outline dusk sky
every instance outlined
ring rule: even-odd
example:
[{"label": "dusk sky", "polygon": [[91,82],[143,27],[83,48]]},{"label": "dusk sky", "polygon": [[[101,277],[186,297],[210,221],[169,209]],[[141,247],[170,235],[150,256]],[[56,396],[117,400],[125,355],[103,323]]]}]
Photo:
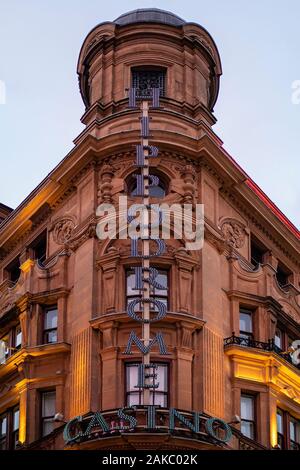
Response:
[{"label": "dusk sky", "polygon": [[110,2],[95,0],[0,0],[0,83],[5,84],[6,99],[4,104],[0,104],[0,147],[1,169],[0,202],[15,208],[72,148],[74,139],[83,128],[80,121],[84,108],[79,92],[76,68],[80,47],[88,32],[100,22],[113,20],[124,12],[138,8],[155,7],[171,11],[188,21],[197,22],[207,29],[215,40],[220,53],[223,70],[219,97],[214,111],[219,122],[213,128],[224,142],[224,147],[299,229],[300,225],[299,145],[300,134],[300,99],[292,100],[293,87],[300,79],[300,0],[251,0],[181,1],[177,0]]}]

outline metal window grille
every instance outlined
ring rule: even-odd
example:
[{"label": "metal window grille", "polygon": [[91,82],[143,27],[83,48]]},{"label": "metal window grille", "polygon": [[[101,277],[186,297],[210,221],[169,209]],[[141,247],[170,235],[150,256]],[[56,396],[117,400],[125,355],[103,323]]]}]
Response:
[{"label": "metal window grille", "polygon": [[160,96],[165,96],[165,77],[166,75],[164,70],[150,70],[145,69],[143,70],[132,70],[132,87],[137,89],[137,93],[139,97],[151,98],[152,94],[152,88],[159,88],[160,92]]}]

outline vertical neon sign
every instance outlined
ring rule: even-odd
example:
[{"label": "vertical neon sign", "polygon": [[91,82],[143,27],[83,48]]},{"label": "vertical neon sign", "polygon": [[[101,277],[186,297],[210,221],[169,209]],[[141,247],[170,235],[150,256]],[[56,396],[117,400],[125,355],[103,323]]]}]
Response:
[{"label": "vertical neon sign", "polygon": [[[135,196],[142,197],[143,205],[146,209],[143,213],[143,225],[140,229],[139,235],[131,240],[131,256],[141,259],[141,266],[133,267],[135,284],[133,289],[142,293],[141,297],[130,302],[127,307],[127,313],[134,320],[142,324],[142,339],[138,338],[135,331],[131,331],[125,352],[125,354],[132,354],[131,349],[134,343],[142,353],[142,364],[138,364],[138,381],[136,388],[143,390],[143,405],[150,405],[150,390],[157,388],[159,384],[155,383],[157,364],[151,362],[151,348],[157,343],[161,355],[168,355],[162,333],[157,333],[152,339],[150,327],[151,323],[159,321],[166,316],[166,305],[151,296],[155,289],[162,290],[166,288],[157,282],[158,271],[150,265],[150,259],[159,256],[164,253],[166,247],[164,240],[159,239],[159,229],[157,236],[151,236],[149,221],[150,201],[149,188],[159,184],[159,177],[149,174],[149,159],[158,157],[158,148],[149,144],[149,103],[147,98],[138,95],[136,88],[130,88],[129,93],[129,108],[137,108],[137,100],[140,100],[141,118],[141,144],[136,146],[136,168],[141,172],[136,174],[136,187]],[[160,105],[159,100],[159,88],[152,88],[152,107],[157,109]],[[157,246],[156,252],[151,252],[150,244],[151,239]],[[162,214],[158,210],[158,226],[162,221]],[[128,221],[132,221],[129,208]]]}]

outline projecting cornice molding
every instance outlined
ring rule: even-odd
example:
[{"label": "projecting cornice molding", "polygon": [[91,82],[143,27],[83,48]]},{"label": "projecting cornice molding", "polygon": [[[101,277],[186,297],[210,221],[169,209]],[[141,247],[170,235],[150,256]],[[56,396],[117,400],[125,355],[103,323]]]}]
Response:
[{"label": "projecting cornice molding", "polygon": [[[250,221],[249,229],[253,226],[276,245],[286,256],[299,266],[300,241],[263,203],[251,189],[245,185],[245,173],[229,159],[213,131],[203,124],[201,133],[197,139],[183,134],[177,135],[176,139],[166,131],[154,129],[155,140],[161,149],[161,157],[168,156],[185,165],[193,164],[197,171],[203,168],[207,168],[212,176],[220,183],[220,193]],[[136,141],[136,131],[123,134],[121,139],[115,139],[115,135],[109,135],[99,139],[87,134],[81,141],[53,171],[31,194],[22,204],[5,219],[0,228],[0,243],[3,259],[10,253],[17,252],[17,248],[28,238],[33,229],[33,224],[30,218],[37,214],[40,208],[49,206],[53,211],[75,191],[77,182],[88,171],[92,169],[97,170],[99,163],[105,160],[114,164],[114,158],[119,159],[120,155],[130,154],[132,146]]]}]

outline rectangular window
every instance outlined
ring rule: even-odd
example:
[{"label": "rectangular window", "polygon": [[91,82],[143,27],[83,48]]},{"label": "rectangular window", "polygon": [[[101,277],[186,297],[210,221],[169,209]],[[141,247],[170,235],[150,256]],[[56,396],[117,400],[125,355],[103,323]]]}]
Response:
[{"label": "rectangular window", "polygon": [[20,415],[19,411],[19,407],[17,407],[13,409],[12,424],[12,445],[13,449],[16,449],[19,439],[19,415]]},{"label": "rectangular window", "polygon": [[17,282],[20,276],[21,271],[20,270],[20,262],[19,257],[16,257],[5,269],[6,274],[8,278],[8,279],[15,283]]},{"label": "rectangular window", "polygon": [[46,391],[41,393],[41,427],[42,437],[52,432],[54,428],[54,422],[53,420],[55,415],[56,405],[56,391]]},{"label": "rectangular window", "polygon": [[281,350],[283,350],[283,332],[278,328],[276,328],[274,340],[275,346]]},{"label": "rectangular window", "polygon": [[0,450],[6,450],[7,448],[7,425],[8,421],[7,418],[7,414],[2,414],[0,417]]},{"label": "rectangular window", "polygon": [[16,350],[21,348],[22,340],[22,334],[21,327],[22,326],[18,325],[14,328],[13,333],[14,347]]},{"label": "rectangular window", "polygon": [[284,422],[284,414],[282,410],[281,409],[277,409],[277,442],[280,449],[285,449]]},{"label": "rectangular window", "polygon": [[39,235],[35,241],[31,244],[31,249],[32,247],[34,253],[34,257],[42,267],[46,259],[47,253],[47,231],[44,231],[43,233]]},{"label": "rectangular window", "polygon": [[292,273],[289,269],[280,262],[278,264],[276,275],[277,281],[280,286],[283,287],[289,283],[289,277]]},{"label": "rectangular window", "polygon": [[252,236],[251,237],[251,264],[256,268],[258,265],[263,263],[264,254],[267,252],[267,248],[263,246],[263,244],[257,240]]},{"label": "rectangular window", "polygon": [[252,439],[255,439],[255,397],[247,394],[242,394],[241,397],[241,432],[246,436]]},{"label": "rectangular window", "polygon": [[285,411],[279,408],[277,410],[277,437],[278,447],[281,449],[300,450],[300,438],[299,434],[300,428],[299,421],[294,417],[290,415],[288,411]]},{"label": "rectangular window", "polygon": [[[162,302],[168,309],[168,271],[156,268],[158,271],[158,275],[155,279],[160,285],[164,289],[153,288],[155,287],[150,286],[150,296],[156,300]],[[137,299],[142,299],[142,290],[135,290],[135,278],[134,271],[130,270],[126,272],[127,282],[126,289],[127,307],[130,301]],[[135,307],[135,311],[141,311],[141,304],[137,304]],[[158,311],[157,306],[153,305],[151,307],[151,311]]]},{"label": "rectangular window", "polygon": [[299,421],[291,416],[290,415],[289,424],[290,444],[290,449],[295,450],[300,450],[299,437]]},{"label": "rectangular window", "polygon": [[16,449],[18,444],[19,438],[19,406],[10,409],[0,416],[0,450],[11,450]]},{"label": "rectangular window", "polygon": [[132,86],[138,90],[138,95],[141,97],[150,97],[152,92],[152,88],[159,88],[160,92],[160,96],[165,96],[165,81],[166,74],[165,70],[161,69],[157,69],[149,67],[144,67],[146,68],[134,69],[132,71]]},{"label": "rectangular window", "polygon": [[244,338],[245,341],[240,344],[249,345],[249,341],[253,339],[253,320],[252,322],[253,312],[250,310],[240,308],[239,326],[240,328],[240,337]]},{"label": "rectangular window", "polygon": [[[159,363],[157,369],[155,370],[156,378],[153,378],[153,385],[158,384],[157,388],[150,389],[150,394],[151,404],[156,405],[163,407],[168,407],[168,364]],[[138,364],[125,364],[126,370],[126,400],[127,406],[139,405],[143,405],[143,389],[135,388],[138,383]]]},{"label": "rectangular window", "polygon": [[7,360],[9,356],[11,351],[10,346],[10,336],[11,335],[7,334],[1,338],[0,343],[0,365],[5,363]]},{"label": "rectangular window", "polygon": [[58,313],[57,306],[52,306],[54,307],[49,307],[44,310],[44,315],[43,336],[43,342],[44,344],[53,343],[57,342],[57,329]]},{"label": "rectangular window", "polygon": [[18,325],[12,329],[4,336],[0,339],[0,365],[6,363],[7,359],[15,353],[17,352],[17,350],[21,348],[22,338],[21,326],[19,325]]}]

